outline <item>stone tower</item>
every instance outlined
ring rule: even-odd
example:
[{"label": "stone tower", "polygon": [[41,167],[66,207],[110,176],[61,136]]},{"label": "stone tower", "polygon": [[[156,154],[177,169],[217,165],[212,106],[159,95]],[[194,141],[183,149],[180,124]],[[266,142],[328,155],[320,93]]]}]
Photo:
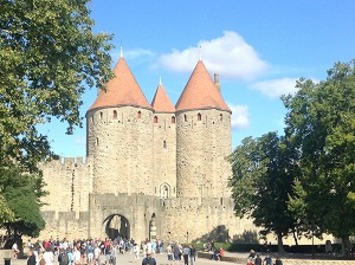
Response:
[{"label": "stone tower", "polygon": [[177,196],[184,198],[219,198],[228,197],[229,193],[227,189],[227,181],[230,175],[230,166],[226,159],[231,152],[231,111],[225,102],[202,61],[199,61],[194,70],[176,105],[177,131]]},{"label": "stone tower", "polygon": [[156,191],[155,195],[160,197],[162,199],[166,199],[176,197],[176,127],[175,108],[171,102],[165,89],[160,81],[153,99],[152,102],[152,106],[154,109],[153,125],[154,131],[154,185]]},{"label": "stone tower", "polygon": [[150,195],[154,195],[154,188],[150,184],[153,174],[153,110],[135,79],[122,55],[113,71],[116,76],[105,85],[106,90],[100,91],[95,101],[86,114],[87,124],[87,156],[92,161],[93,167],[93,192],[99,194],[105,194],[109,193],[118,194],[124,193],[128,194],[139,193]]}]

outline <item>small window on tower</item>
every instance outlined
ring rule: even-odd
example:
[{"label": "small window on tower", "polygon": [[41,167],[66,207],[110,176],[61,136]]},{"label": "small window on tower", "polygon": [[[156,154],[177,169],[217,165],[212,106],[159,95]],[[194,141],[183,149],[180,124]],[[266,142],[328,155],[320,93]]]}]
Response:
[{"label": "small window on tower", "polygon": [[166,149],[167,147],[167,143],[165,139],[163,142],[163,148]]},{"label": "small window on tower", "polygon": [[158,123],[158,117],[156,116],[154,116],[154,123]]},{"label": "small window on tower", "polygon": [[220,121],[223,121],[223,116],[224,115],[220,114]]},{"label": "small window on tower", "polygon": [[116,119],[117,119],[117,111],[115,109],[113,112],[113,118]]},{"label": "small window on tower", "polygon": [[99,140],[100,139],[96,138],[96,146],[100,145],[99,144]]},{"label": "small window on tower", "polygon": [[103,117],[103,112],[100,112],[100,119],[104,118]]},{"label": "small window on tower", "polygon": [[187,115],[185,113],[184,117],[184,121],[187,122]]},{"label": "small window on tower", "polygon": [[175,116],[172,116],[171,119],[171,123],[174,124],[175,124]]},{"label": "small window on tower", "polygon": [[198,112],[197,119],[199,121],[201,121],[202,117],[203,116],[199,113]]},{"label": "small window on tower", "polygon": [[138,111],[137,116],[139,120],[141,117],[141,111]]}]

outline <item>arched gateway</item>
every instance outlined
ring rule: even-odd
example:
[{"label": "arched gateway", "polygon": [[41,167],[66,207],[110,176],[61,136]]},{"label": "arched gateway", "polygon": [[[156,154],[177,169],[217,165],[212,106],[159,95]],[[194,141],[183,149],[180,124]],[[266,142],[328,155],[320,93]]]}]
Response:
[{"label": "arched gateway", "polygon": [[113,240],[114,239],[118,237],[126,238],[129,239],[130,237],[130,226],[129,222],[127,218],[120,214],[112,214],[107,217],[103,222],[105,226],[105,232],[107,236],[108,237]]}]

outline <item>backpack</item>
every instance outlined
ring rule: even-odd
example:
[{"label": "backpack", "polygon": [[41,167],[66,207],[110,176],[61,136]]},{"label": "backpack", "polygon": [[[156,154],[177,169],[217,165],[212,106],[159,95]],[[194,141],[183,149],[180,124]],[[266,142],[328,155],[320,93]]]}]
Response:
[{"label": "backpack", "polygon": [[59,265],[68,265],[69,263],[68,253],[64,252],[62,252],[58,257]]}]

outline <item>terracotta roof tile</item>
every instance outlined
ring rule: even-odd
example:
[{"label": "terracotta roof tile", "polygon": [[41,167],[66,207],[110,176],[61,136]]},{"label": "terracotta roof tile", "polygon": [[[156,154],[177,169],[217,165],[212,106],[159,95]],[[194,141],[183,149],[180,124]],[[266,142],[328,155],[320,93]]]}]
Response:
[{"label": "terracotta roof tile", "polygon": [[202,61],[199,61],[190,77],[188,82],[183,91],[178,101],[175,106],[177,111],[199,109],[208,109],[213,108],[227,111],[231,112],[230,108],[228,107],[216,86]]},{"label": "terracotta roof tile", "polygon": [[163,112],[168,113],[175,112],[175,108],[169,98],[167,93],[162,84],[159,84],[156,90],[156,92],[152,101],[152,104],[151,104],[155,111],[156,112]]},{"label": "terracotta roof tile", "polygon": [[89,110],[100,108],[122,106],[133,106],[145,108],[152,109],[138,84],[123,57],[121,57],[118,61],[113,71],[115,75],[109,82],[105,85],[106,91],[101,90],[98,95],[95,101],[92,105]]}]

